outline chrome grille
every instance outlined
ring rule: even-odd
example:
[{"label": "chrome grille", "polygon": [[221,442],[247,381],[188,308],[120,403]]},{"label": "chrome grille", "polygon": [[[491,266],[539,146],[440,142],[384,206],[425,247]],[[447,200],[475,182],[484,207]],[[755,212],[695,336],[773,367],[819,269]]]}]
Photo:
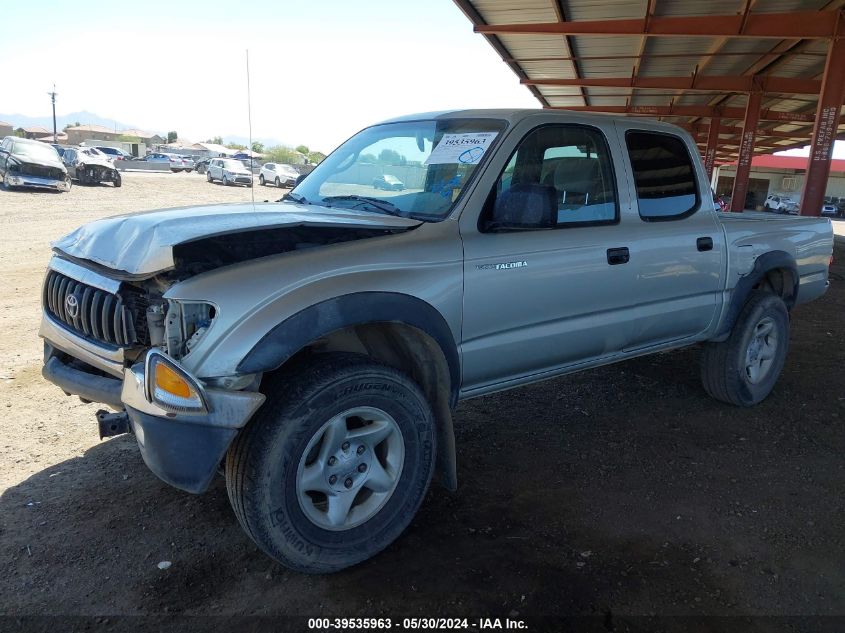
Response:
[{"label": "chrome grille", "polygon": [[133,301],[128,302],[119,294],[113,294],[101,289],[82,283],[53,270],[49,270],[44,287],[44,306],[50,315],[83,337],[112,346],[126,347],[135,345],[138,341],[135,325],[135,306]]}]

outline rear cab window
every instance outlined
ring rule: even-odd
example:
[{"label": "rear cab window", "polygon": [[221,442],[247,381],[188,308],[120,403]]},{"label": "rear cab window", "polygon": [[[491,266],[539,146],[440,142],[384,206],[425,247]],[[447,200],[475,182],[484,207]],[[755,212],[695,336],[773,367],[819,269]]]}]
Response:
[{"label": "rear cab window", "polygon": [[689,216],[698,209],[700,201],[695,168],[686,145],[682,138],[668,133],[637,130],[629,130],[625,135],[636,191],[639,213],[643,221],[668,221],[681,219]]}]

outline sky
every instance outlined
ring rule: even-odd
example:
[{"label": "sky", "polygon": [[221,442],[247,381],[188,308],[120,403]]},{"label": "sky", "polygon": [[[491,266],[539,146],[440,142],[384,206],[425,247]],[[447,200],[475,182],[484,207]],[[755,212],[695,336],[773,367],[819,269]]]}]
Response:
[{"label": "sky", "polygon": [[[366,125],[401,114],[470,107],[540,107],[532,96],[451,0],[313,0],[309,2],[288,0],[228,0],[153,0],[112,2],[31,0],[6,4],[3,9],[4,24],[22,26],[4,29],[0,42],[0,59],[4,59],[0,112],[39,116],[50,115],[49,89],[56,84],[58,114],[85,110],[158,133],[174,130],[191,141],[202,141],[217,135],[248,136],[246,49],[249,53],[253,137],[272,137],[293,145],[303,144],[326,153]],[[25,56],[25,65],[7,62]]]}]

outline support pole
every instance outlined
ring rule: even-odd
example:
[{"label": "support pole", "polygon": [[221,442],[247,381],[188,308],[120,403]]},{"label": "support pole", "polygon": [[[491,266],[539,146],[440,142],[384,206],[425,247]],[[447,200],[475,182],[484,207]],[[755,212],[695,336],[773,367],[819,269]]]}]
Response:
[{"label": "support pole", "polygon": [[835,137],[837,133],[840,116],[840,109],[845,93],[845,39],[836,39],[831,42],[826,63],[814,126],[808,168],[800,208],[801,215],[814,216],[820,215],[829,176]]},{"label": "support pole", "polygon": [[762,95],[761,90],[749,93],[737,163],[736,171],[732,194],[730,212],[742,212],[745,207],[746,196],[748,191],[748,184],[755,143],[755,136],[758,125]]},{"label": "support pole", "polygon": [[704,159],[705,167],[708,179],[712,178],[715,161],[719,140],[719,133],[721,125],[721,119],[717,117],[710,118],[710,125],[707,140],[707,145]]}]

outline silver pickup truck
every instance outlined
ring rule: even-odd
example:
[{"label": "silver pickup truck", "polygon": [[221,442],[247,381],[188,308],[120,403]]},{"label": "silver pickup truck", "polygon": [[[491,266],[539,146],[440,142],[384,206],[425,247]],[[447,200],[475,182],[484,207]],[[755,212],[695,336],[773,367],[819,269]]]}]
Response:
[{"label": "silver pickup truck", "polygon": [[[791,310],[824,294],[834,239],[829,219],[717,212],[694,140],[675,126],[642,120],[546,111],[479,110],[424,114],[396,119],[364,129],[343,144],[279,202],[184,208],[113,217],[89,223],[56,242],[43,289],[44,376],[67,393],[114,408],[97,413],[101,437],[132,431],[148,467],[165,482],[189,492],[201,493],[222,468],[233,509],[244,529],[267,554],[291,568],[317,573],[337,570],[370,558],[398,537],[413,518],[434,475],[449,489],[457,486],[452,411],[460,400],[654,352],[702,343],[702,385],[711,396],[732,405],[754,406],[771,392],[786,360]],[[401,191],[372,187],[386,173],[404,183]]]}]

